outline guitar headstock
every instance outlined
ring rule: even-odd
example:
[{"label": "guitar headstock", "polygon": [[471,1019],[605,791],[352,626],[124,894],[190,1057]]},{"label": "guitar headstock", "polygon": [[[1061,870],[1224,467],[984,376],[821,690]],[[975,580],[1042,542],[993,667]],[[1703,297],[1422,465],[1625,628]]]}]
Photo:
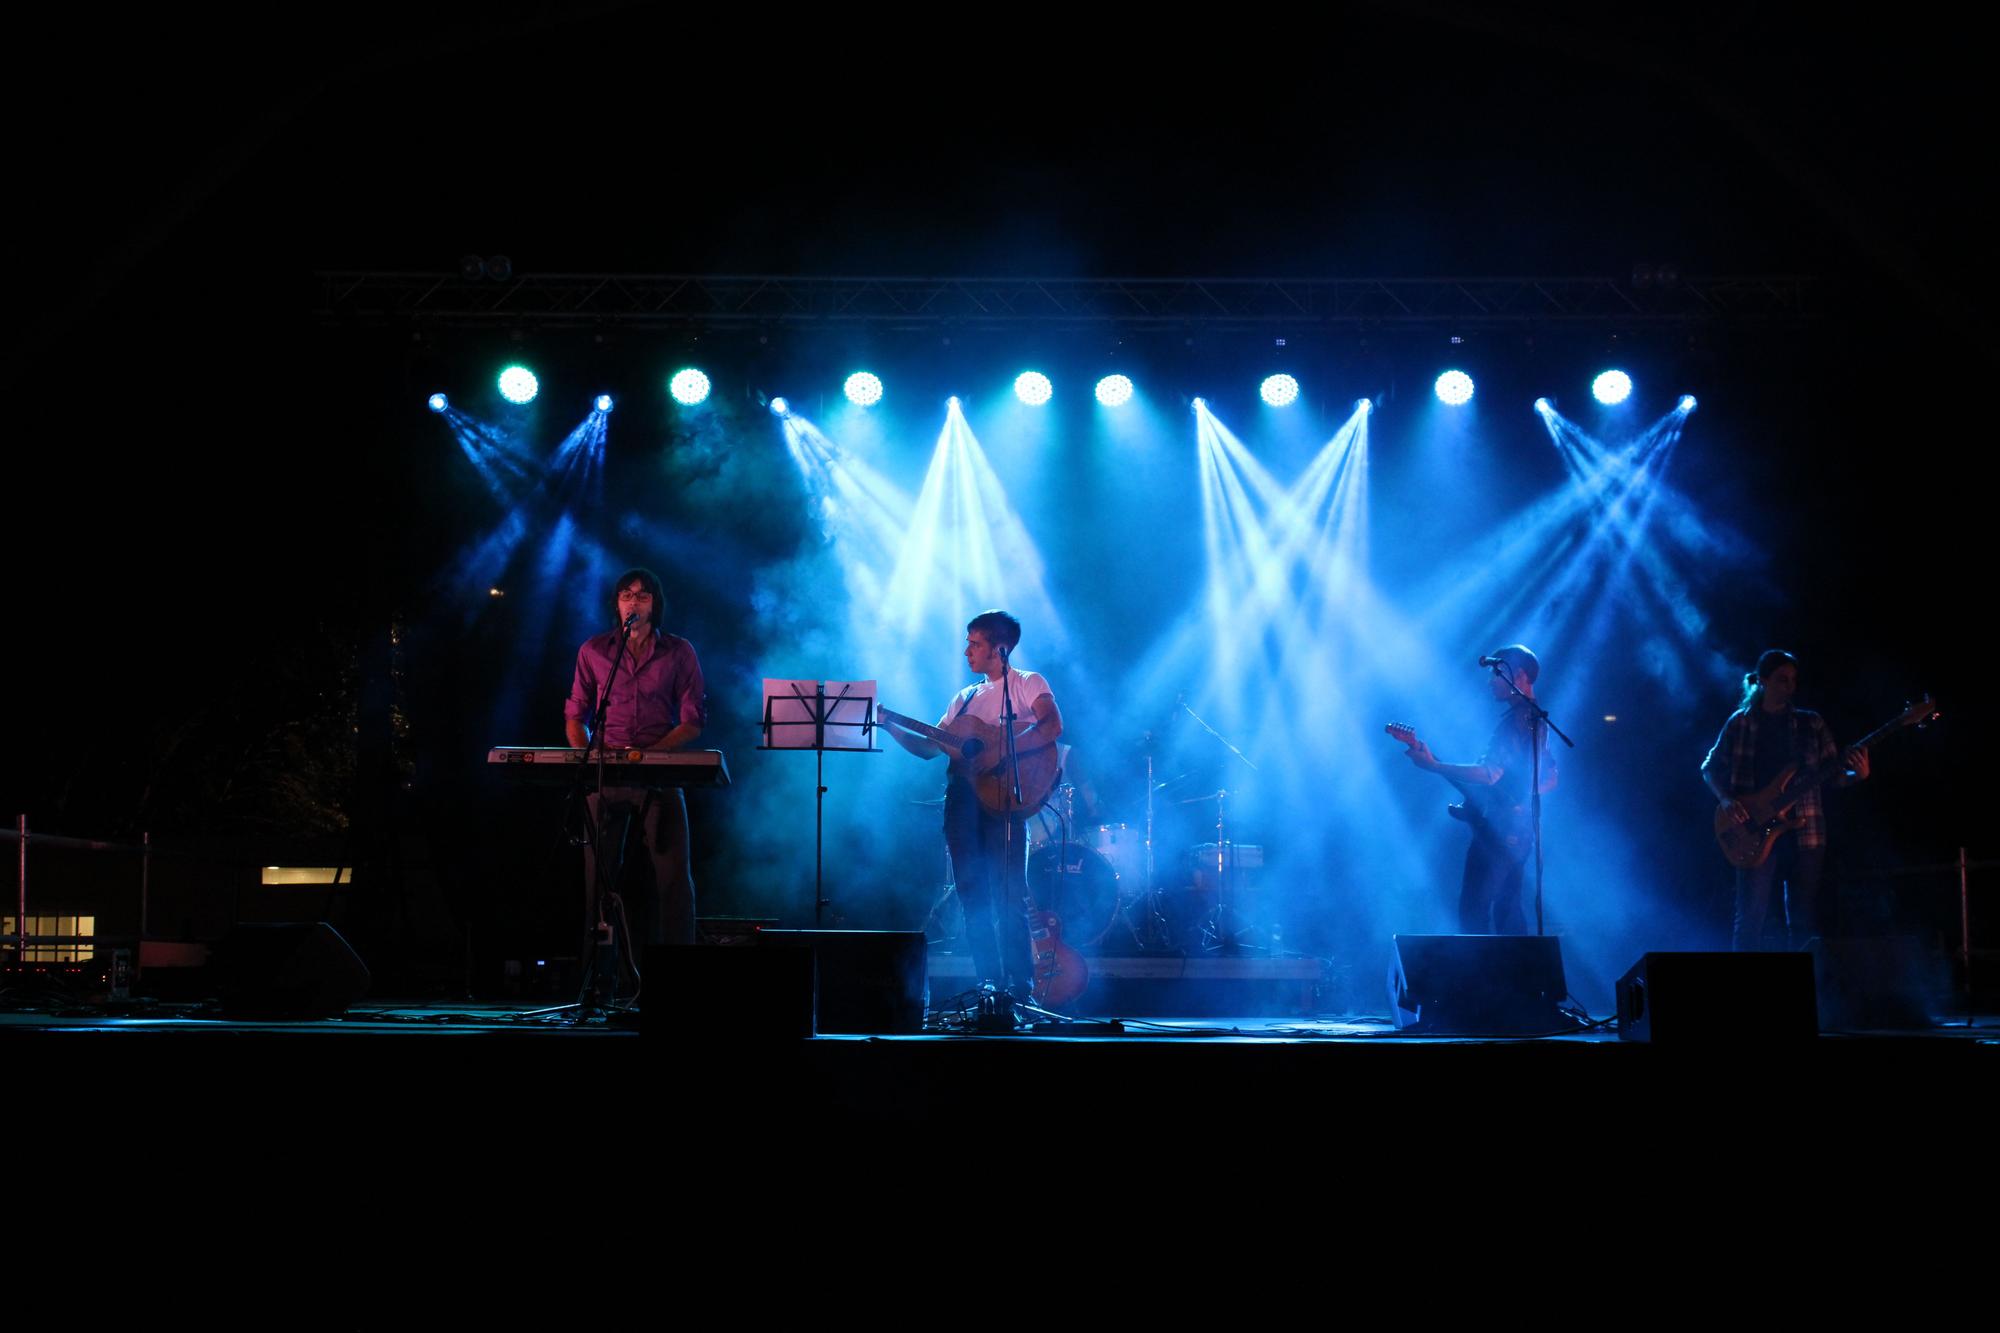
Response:
[{"label": "guitar headstock", "polygon": [[1908,704],[1896,721],[1896,726],[1914,726],[1920,729],[1942,716],[1932,697],[1926,693],[1921,700],[1914,704]]},{"label": "guitar headstock", "polygon": [[1397,722],[1385,724],[1384,731],[1400,744],[1411,745],[1417,742],[1417,734],[1415,728],[1409,724]]}]

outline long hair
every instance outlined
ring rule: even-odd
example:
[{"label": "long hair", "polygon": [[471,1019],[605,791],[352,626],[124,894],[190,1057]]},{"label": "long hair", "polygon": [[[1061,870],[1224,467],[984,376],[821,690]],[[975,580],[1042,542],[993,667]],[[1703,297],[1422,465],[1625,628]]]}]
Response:
[{"label": "long hair", "polygon": [[1781,667],[1788,664],[1797,667],[1797,660],[1793,654],[1782,650],[1770,649],[1761,654],[1752,670],[1745,673],[1743,680],[1743,693],[1738,710],[1748,709],[1757,701],[1763,688],[1762,681]]}]

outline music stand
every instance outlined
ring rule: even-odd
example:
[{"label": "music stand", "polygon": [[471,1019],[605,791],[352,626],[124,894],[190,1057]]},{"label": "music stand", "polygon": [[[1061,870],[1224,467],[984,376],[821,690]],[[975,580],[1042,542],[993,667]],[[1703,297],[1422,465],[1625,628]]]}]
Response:
[{"label": "music stand", "polygon": [[764,750],[813,750],[816,758],[815,881],[814,928],[821,928],[825,900],[823,882],[823,804],[828,789],[824,780],[824,757],[827,750],[869,752],[881,752],[872,742],[875,724],[876,681],[788,680],[766,678],[764,684],[762,723]]}]

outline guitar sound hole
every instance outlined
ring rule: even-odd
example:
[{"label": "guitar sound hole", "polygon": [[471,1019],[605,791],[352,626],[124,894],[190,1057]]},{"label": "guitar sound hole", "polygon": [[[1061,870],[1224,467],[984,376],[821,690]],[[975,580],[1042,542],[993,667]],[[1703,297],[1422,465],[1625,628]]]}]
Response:
[{"label": "guitar sound hole", "polygon": [[983,742],[975,738],[966,740],[962,747],[962,754],[968,760],[976,758],[985,748]]}]

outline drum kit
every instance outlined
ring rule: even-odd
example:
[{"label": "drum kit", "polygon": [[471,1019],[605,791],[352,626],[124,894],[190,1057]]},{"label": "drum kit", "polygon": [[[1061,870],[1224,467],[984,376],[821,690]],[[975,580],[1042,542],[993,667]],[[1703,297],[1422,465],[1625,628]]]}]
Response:
[{"label": "drum kit", "polygon": [[[1146,794],[1143,823],[1077,824],[1078,786],[1059,782],[1043,807],[1027,820],[1029,882],[1039,902],[1062,919],[1064,941],[1084,954],[1098,956],[1228,954],[1261,954],[1277,950],[1278,936],[1260,892],[1265,848],[1231,840],[1232,791],[1222,789],[1191,796],[1167,795],[1161,803],[1201,816],[1204,841],[1177,845],[1172,855],[1158,856],[1156,796],[1179,786],[1188,775],[1156,783],[1150,745],[1145,756]],[[934,943],[948,947],[963,939],[963,919],[947,851],[943,887],[924,929]],[[1199,806],[1213,806],[1213,820]]]}]

